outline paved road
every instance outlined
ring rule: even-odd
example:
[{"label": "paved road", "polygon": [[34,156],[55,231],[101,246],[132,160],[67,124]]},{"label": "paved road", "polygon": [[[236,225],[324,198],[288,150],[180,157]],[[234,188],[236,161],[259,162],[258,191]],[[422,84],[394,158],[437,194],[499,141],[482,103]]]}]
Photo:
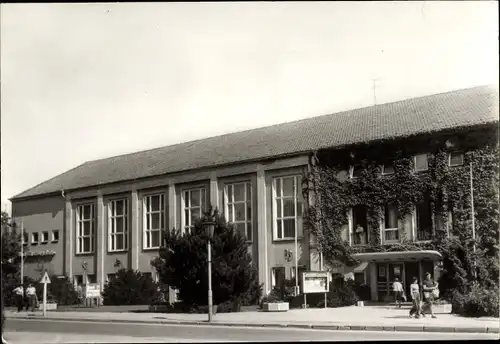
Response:
[{"label": "paved road", "polygon": [[6,324],[5,337],[11,344],[38,343],[93,343],[156,342],[203,342],[260,341],[272,342],[305,341],[338,341],[389,340],[451,340],[498,339],[498,334],[437,333],[346,331],[335,331],[300,329],[256,328],[212,326],[175,325],[134,323],[88,322],[67,322],[56,320],[39,320],[9,319]]}]

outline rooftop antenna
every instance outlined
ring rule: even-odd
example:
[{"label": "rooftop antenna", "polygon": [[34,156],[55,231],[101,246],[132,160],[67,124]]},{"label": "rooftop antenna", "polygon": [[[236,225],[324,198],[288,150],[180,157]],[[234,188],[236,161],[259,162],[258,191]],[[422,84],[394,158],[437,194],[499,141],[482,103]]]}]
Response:
[{"label": "rooftop antenna", "polygon": [[377,81],[381,78],[379,77],[375,78],[372,78],[373,88],[372,86],[373,90],[373,94],[374,104],[375,105],[377,104],[376,93],[376,81]]}]

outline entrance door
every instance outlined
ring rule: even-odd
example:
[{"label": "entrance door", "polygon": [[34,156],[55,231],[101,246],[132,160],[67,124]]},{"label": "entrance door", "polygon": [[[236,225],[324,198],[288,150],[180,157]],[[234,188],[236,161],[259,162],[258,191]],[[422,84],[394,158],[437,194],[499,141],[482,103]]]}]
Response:
[{"label": "entrance door", "polygon": [[377,297],[378,301],[386,301],[387,299],[388,290],[387,281],[387,270],[386,272],[387,264],[385,263],[378,263],[377,266]]},{"label": "entrance door", "polygon": [[411,300],[410,290],[410,286],[413,281],[413,277],[419,278],[419,273],[418,262],[409,262],[405,263],[405,292],[408,300]]}]

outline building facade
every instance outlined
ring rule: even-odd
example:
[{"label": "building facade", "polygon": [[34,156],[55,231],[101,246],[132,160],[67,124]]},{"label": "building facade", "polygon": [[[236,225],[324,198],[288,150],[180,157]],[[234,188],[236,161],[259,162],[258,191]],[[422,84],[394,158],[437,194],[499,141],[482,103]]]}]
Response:
[{"label": "building facade", "polygon": [[[421,127],[438,135],[442,132],[487,125],[498,126],[497,92],[489,87],[479,87],[294,122],[232,134],[106,159],[88,162],[32,188],[12,198],[12,217],[25,231],[30,254],[25,259],[24,274],[38,279],[46,269],[52,274],[69,276],[77,286],[86,277],[90,283],[98,283],[102,288],[119,268],[132,268],[157,278],[156,272],[149,262],[157,256],[162,242],[162,231],[177,228],[188,232],[203,211],[212,205],[223,211],[227,220],[246,235],[253,260],[259,272],[259,279],[267,293],[282,280],[294,278],[297,271],[315,271],[327,268],[317,247],[315,239],[306,225],[305,214],[311,201],[302,192],[303,178],[311,169],[311,158],[314,152],[331,148],[349,151],[351,145],[385,139],[419,135]],[[388,283],[395,275],[412,276],[435,270],[439,255],[434,251],[422,250],[418,252],[391,252],[386,254],[359,252],[357,257],[364,262],[352,272],[355,278],[370,285],[373,300],[384,300],[388,292]],[[386,217],[378,229],[382,244],[398,242],[403,236],[412,241],[430,240],[435,220],[424,206],[416,205],[416,212],[399,223],[390,207],[385,210]],[[342,235],[347,245],[366,245],[374,231],[359,231],[358,228],[367,228],[365,208],[361,206],[351,208]],[[427,151],[415,153],[415,166],[423,172],[426,162]],[[357,178],[357,166],[352,166],[345,169],[345,178]],[[463,162],[463,151],[450,156],[450,164]],[[391,175],[391,166],[386,165],[382,173]]]}]

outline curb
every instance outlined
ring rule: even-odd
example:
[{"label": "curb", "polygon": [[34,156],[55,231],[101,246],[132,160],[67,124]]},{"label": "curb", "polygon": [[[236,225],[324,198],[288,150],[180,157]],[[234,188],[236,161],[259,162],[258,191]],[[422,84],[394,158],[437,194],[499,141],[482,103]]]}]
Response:
[{"label": "curb", "polygon": [[254,323],[235,323],[217,322],[209,323],[206,321],[188,321],[161,319],[162,318],[147,320],[140,319],[134,320],[125,319],[121,320],[115,319],[106,319],[84,318],[73,319],[55,318],[39,316],[21,316],[19,317],[5,317],[11,320],[19,319],[26,320],[44,320],[66,322],[99,322],[122,323],[160,324],[185,325],[212,326],[240,327],[289,328],[324,330],[353,331],[377,331],[400,332],[424,332],[457,333],[499,333],[499,327],[453,327],[431,326],[418,325],[414,326],[403,325],[399,326],[367,325],[343,325],[329,324],[276,324]]}]

